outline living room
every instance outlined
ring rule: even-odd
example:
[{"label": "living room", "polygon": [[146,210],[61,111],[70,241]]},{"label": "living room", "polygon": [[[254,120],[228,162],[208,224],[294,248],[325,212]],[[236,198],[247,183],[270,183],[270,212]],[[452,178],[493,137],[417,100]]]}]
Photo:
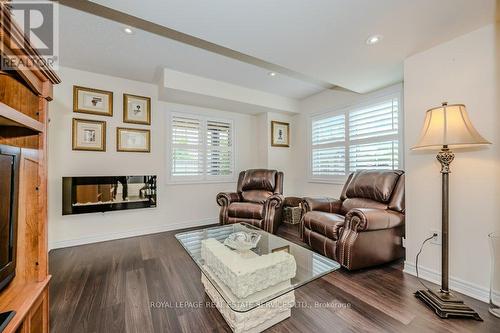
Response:
[{"label": "living room", "polygon": [[500,188],[500,116],[500,43],[499,2],[495,0],[343,1],[174,1],[63,0],[57,1],[1,1],[0,150],[1,203],[0,296],[0,332],[409,332],[495,332],[500,321],[500,234],[498,200]]}]

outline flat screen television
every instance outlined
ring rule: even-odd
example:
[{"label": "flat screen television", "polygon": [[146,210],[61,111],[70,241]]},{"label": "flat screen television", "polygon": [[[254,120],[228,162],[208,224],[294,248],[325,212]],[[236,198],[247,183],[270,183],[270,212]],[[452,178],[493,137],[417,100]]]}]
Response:
[{"label": "flat screen television", "polygon": [[17,222],[18,191],[19,177],[20,148],[0,145],[0,290],[6,287],[15,276],[16,258]]}]

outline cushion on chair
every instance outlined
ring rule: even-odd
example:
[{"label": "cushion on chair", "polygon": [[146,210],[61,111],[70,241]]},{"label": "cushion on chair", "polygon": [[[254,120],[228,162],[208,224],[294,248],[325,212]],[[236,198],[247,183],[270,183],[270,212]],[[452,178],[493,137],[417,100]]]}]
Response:
[{"label": "cushion on chair", "polygon": [[376,171],[366,170],[356,172],[350,181],[345,192],[346,198],[363,198],[386,203],[389,201],[395,186],[399,178],[404,172],[397,170],[392,171],[388,170]]},{"label": "cushion on chair", "polygon": [[304,227],[327,237],[333,240],[338,240],[338,229],[344,225],[344,216],[337,214],[335,214],[317,211],[310,211],[305,214],[303,218]]},{"label": "cushion on chair", "polygon": [[276,175],[277,171],[275,170],[256,169],[246,170],[245,176],[242,183],[241,191],[260,190],[274,192],[276,184]]},{"label": "cushion on chair", "polygon": [[254,219],[263,219],[263,206],[260,204],[248,202],[234,202],[229,205],[228,210],[228,217],[234,217]]},{"label": "cushion on chair", "polygon": [[387,204],[386,204],[376,201],[368,199],[358,198],[350,198],[352,199],[347,199],[342,202],[341,210],[341,214],[345,215],[346,214],[352,209],[357,208],[368,208],[386,210],[387,208]]},{"label": "cushion on chair", "polygon": [[252,202],[253,203],[264,204],[266,201],[273,193],[269,191],[255,190],[251,190],[249,191],[245,191],[241,193],[241,195],[244,201]]}]

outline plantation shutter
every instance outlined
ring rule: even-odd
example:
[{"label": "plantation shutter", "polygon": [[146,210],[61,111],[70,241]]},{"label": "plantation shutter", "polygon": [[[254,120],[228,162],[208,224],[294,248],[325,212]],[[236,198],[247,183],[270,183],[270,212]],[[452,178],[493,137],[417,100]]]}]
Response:
[{"label": "plantation shutter", "polygon": [[397,169],[399,165],[398,156],[398,141],[392,140],[393,141],[388,141],[356,145],[351,145],[349,149],[350,171],[354,171],[364,169]]},{"label": "plantation shutter", "polygon": [[354,171],[362,169],[397,169],[399,166],[398,154],[399,150],[398,139],[398,98],[393,98],[365,107],[353,110],[349,112],[349,171]]},{"label": "plantation shutter", "polygon": [[192,178],[201,177],[203,174],[203,147],[201,123],[199,119],[177,116],[172,116],[172,160],[171,175],[175,177],[187,177]]},{"label": "plantation shutter", "polygon": [[311,179],[335,179],[342,180],[348,173],[363,169],[397,169],[401,167],[400,155],[399,108],[399,96],[395,94],[362,107],[347,108],[339,113],[319,116],[311,119]]},{"label": "plantation shutter", "polygon": [[398,132],[398,103],[396,98],[374,105],[349,112],[349,135],[350,141],[392,135],[396,135]]},{"label": "plantation shutter", "polygon": [[207,120],[207,150],[206,154],[207,172],[207,176],[231,176],[233,168],[232,163],[232,132],[231,123],[227,122]]},{"label": "plantation shutter", "polygon": [[318,177],[341,175],[345,175],[345,165],[346,161],[345,157],[345,114],[334,116],[321,119],[313,120],[312,125],[312,175]]}]

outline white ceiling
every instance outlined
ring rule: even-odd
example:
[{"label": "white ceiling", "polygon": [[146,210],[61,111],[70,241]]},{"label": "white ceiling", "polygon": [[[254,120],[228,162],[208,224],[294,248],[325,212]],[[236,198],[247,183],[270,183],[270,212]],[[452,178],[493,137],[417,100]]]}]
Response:
[{"label": "white ceiling", "polygon": [[60,6],[60,41],[60,64],[63,66],[152,83],[157,83],[159,79],[158,75],[164,67],[208,78],[227,82],[292,98],[301,99],[324,89],[313,84],[281,75],[270,77],[265,69],[216,54],[144,31],[135,29],[133,35],[127,35],[122,30],[124,25],[64,6]]},{"label": "white ceiling", "polygon": [[[368,92],[402,80],[403,60],[413,54],[494,21],[495,0],[245,0],[213,0],[209,1],[191,0],[92,0],[94,2],[203,39],[326,82],[358,92]],[[267,70],[143,31],[127,36],[120,30],[124,25],[62,6],[60,16],[60,44],[62,65],[145,81],[153,82],[156,72],[163,67],[285,96],[299,99],[322,90],[319,86],[283,75],[270,78]],[[383,34],[383,42],[373,46],[365,45],[365,39],[372,34]]]}]

